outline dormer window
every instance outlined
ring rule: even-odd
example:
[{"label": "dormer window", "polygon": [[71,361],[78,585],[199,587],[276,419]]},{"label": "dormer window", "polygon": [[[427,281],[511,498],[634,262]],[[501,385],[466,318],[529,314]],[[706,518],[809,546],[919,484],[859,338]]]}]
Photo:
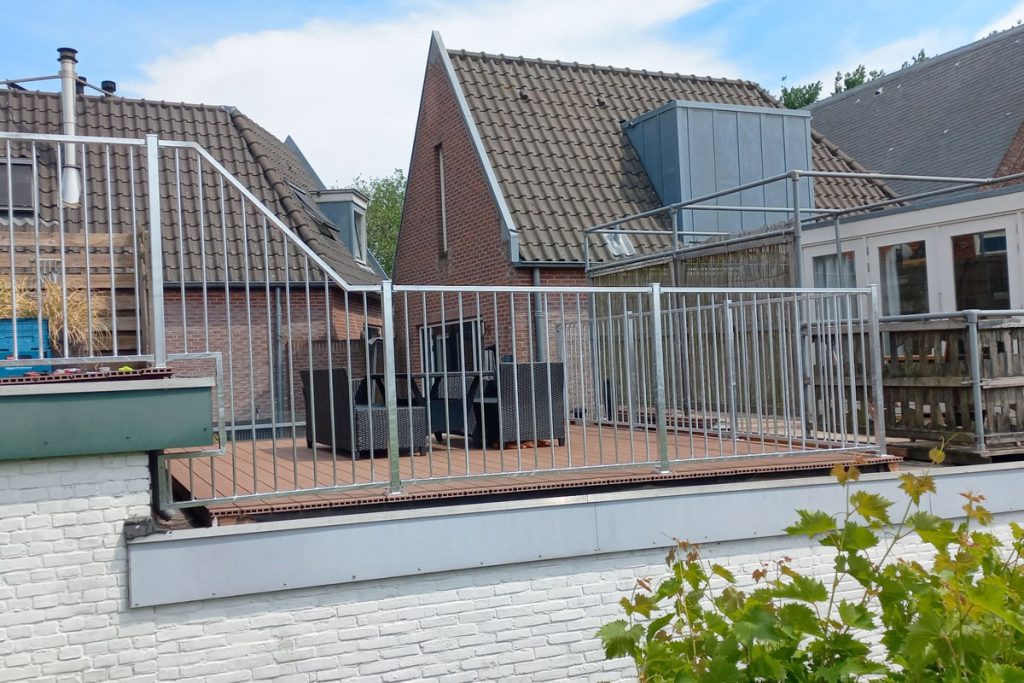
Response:
[{"label": "dormer window", "polygon": [[365,219],[365,214],[357,210],[353,210],[353,232],[352,236],[353,254],[360,263],[366,263],[367,253],[367,239]]},{"label": "dormer window", "polygon": [[[34,211],[32,168],[31,162],[26,159],[0,158],[0,219],[12,209],[15,214],[22,215]],[[10,172],[10,183],[8,179],[8,168]]]}]

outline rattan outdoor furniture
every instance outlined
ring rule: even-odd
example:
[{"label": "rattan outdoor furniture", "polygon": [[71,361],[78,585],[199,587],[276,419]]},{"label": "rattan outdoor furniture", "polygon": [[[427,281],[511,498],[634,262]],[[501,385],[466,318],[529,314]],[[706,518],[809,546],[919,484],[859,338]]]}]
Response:
[{"label": "rattan outdoor furniture", "polygon": [[565,388],[564,364],[559,362],[509,363],[497,363],[496,375],[483,383],[484,390],[472,398],[476,422],[471,438],[474,445],[497,442],[501,444],[557,440],[559,446],[565,443],[567,416],[564,392]]}]

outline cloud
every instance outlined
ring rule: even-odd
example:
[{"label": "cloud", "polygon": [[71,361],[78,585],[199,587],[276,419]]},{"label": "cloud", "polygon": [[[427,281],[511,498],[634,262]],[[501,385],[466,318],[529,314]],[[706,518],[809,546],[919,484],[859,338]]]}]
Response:
[{"label": "cloud", "polygon": [[1020,2],[1005,14],[994,20],[978,31],[974,36],[975,39],[983,38],[995,31],[1002,31],[1011,28],[1024,20],[1024,2]]},{"label": "cloud", "polygon": [[326,184],[347,184],[357,175],[380,175],[408,165],[431,29],[440,30],[448,48],[454,48],[630,67],[734,77],[737,69],[706,44],[674,42],[667,32],[672,23],[708,4],[710,0],[646,0],[627,4],[619,0],[520,0],[503,3],[474,2],[460,5],[447,1],[429,1],[403,6],[403,14],[374,22],[314,19],[297,28],[231,35],[208,44],[165,55],[142,67],[143,79],[123,86],[130,93],[149,98],[234,105],[279,137],[292,134]]},{"label": "cloud", "polygon": [[945,29],[931,28],[919,32],[912,36],[887,43],[865,51],[854,47],[847,47],[836,51],[840,56],[827,65],[818,68],[801,78],[788,79],[797,84],[822,80],[823,88],[822,98],[832,94],[833,84],[836,72],[847,72],[861,64],[865,65],[868,71],[882,69],[888,74],[900,69],[903,63],[908,61],[922,49],[930,56],[955,48],[969,40],[968,34],[957,28]]}]

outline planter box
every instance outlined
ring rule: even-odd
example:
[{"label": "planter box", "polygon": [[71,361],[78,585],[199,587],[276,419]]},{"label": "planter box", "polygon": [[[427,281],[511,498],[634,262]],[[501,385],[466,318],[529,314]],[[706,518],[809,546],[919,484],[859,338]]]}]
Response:
[{"label": "planter box", "polygon": [[213,379],[176,379],[0,386],[0,460],[148,451],[170,448],[206,446],[213,442]]}]

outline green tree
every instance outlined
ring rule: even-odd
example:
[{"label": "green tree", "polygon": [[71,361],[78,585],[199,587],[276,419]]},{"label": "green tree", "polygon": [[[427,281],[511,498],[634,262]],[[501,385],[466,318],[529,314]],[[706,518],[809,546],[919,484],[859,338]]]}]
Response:
[{"label": "green tree", "polygon": [[[799,109],[809,105],[817,100],[820,95],[822,88],[822,81],[797,86],[787,87],[784,83],[781,90],[781,97],[783,105],[787,108],[792,109]],[[782,81],[786,82],[786,77],[782,77]]]},{"label": "green tree", "polygon": [[834,89],[833,94],[837,94],[844,91],[860,86],[885,74],[884,70],[875,70],[867,71],[865,65],[861,64],[854,69],[845,73],[837,71],[834,82]]},{"label": "green tree", "polygon": [[405,171],[396,168],[393,173],[383,176],[366,178],[358,175],[353,182],[354,187],[367,196],[369,200],[366,219],[368,246],[389,277],[393,274],[393,269],[398,233],[401,221],[406,185]]},{"label": "green tree", "polygon": [[919,52],[912,56],[910,60],[906,61],[901,65],[901,69],[910,66],[915,65],[922,62],[927,60],[929,58],[922,48]]}]

